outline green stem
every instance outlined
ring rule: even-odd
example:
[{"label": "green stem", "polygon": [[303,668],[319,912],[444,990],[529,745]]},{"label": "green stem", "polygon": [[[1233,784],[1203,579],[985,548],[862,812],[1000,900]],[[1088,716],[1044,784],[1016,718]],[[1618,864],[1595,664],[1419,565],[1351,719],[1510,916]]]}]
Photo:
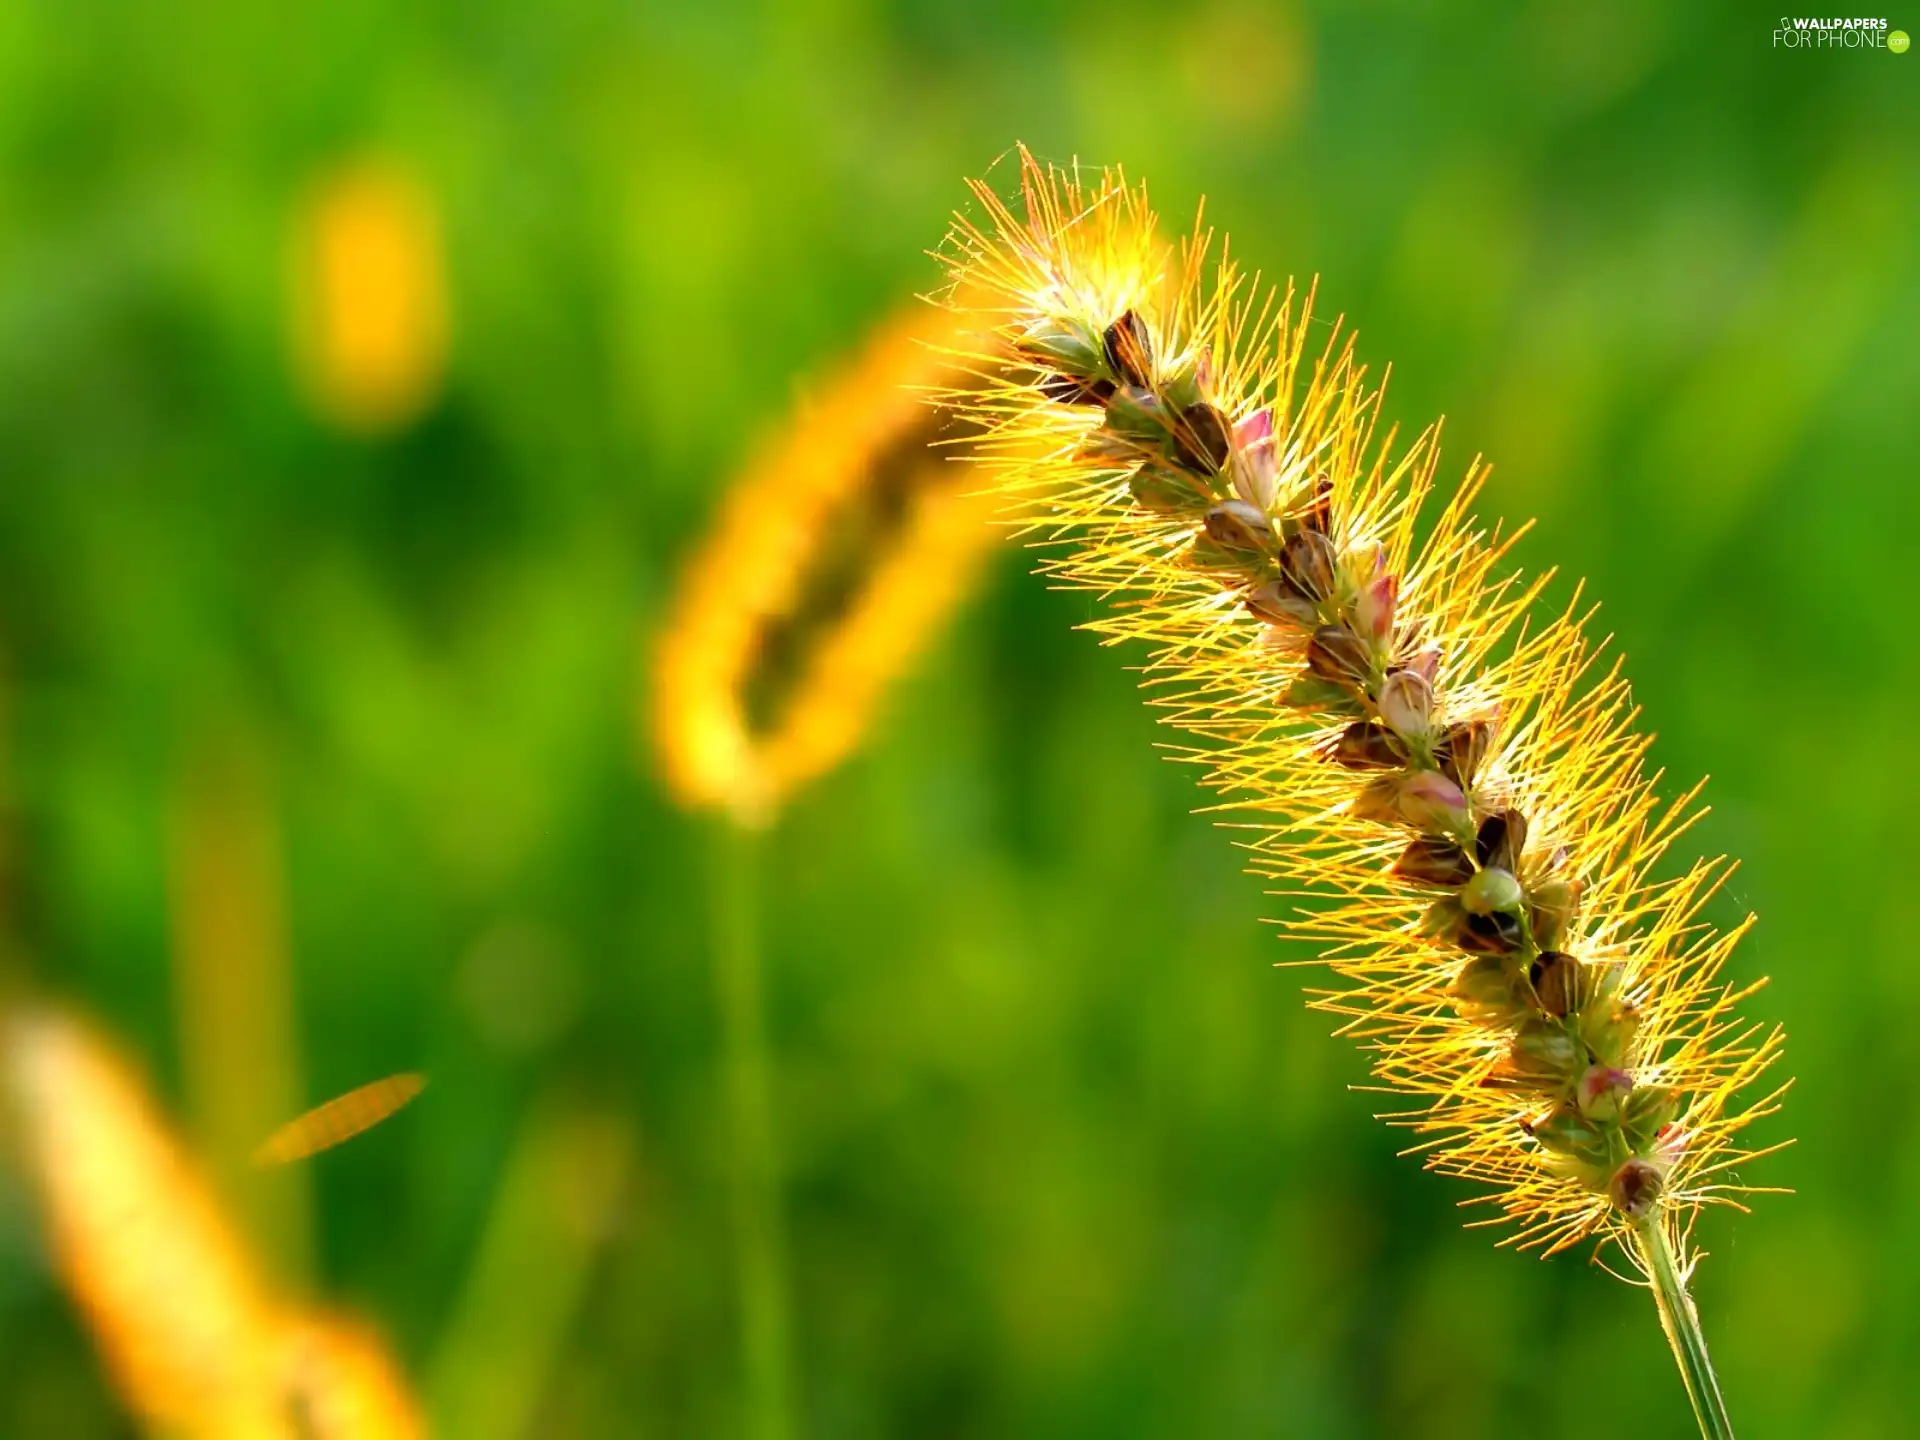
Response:
[{"label": "green stem", "polygon": [[1697,1315],[1657,1212],[1635,1225],[1635,1239],[1651,1280],[1663,1327],[1676,1359],[1704,1440],[1735,1440]]},{"label": "green stem", "polygon": [[732,1159],[730,1208],[736,1258],[746,1431],[751,1440],[790,1440],[793,1435],[787,1284],[763,994],[758,912],[758,834],[749,826],[729,819],[719,825],[714,864],[715,970]]}]

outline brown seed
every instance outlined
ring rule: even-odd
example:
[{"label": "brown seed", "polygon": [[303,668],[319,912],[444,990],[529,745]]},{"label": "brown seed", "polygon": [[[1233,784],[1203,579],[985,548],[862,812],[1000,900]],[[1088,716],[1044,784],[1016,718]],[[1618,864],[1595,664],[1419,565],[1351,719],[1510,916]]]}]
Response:
[{"label": "brown seed", "polygon": [[1205,477],[1217,474],[1225,464],[1231,452],[1227,426],[1219,411],[1211,404],[1200,402],[1184,408],[1173,427],[1176,452],[1181,463]]},{"label": "brown seed", "polygon": [[1105,405],[1116,389],[1113,383],[1103,378],[1085,378],[1060,374],[1049,374],[1040,381],[1039,388],[1045,397],[1058,403],[1094,406]]},{"label": "brown seed", "polygon": [[[1525,851],[1528,834],[1528,822],[1524,813],[1514,809],[1509,809],[1503,812],[1507,827],[1505,854],[1510,862],[1506,868],[1516,869]],[[1500,863],[1496,857],[1495,863]]]},{"label": "brown seed", "polygon": [[1319,607],[1315,602],[1299,595],[1289,582],[1278,580],[1264,583],[1248,591],[1244,598],[1248,611],[1268,624],[1310,628],[1319,623]]},{"label": "brown seed", "polygon": [[1315,631],[1307,651],[1308,665],[1315,674],[1340,683],[1358,685],[1364,682],[1371,670],[1371,657],[1367,646],[1351,630],[1339,625],[1325,625]]},{"label": "brown seed", "polygon": [[1632,1219],[1641,1219],[1650,1213],[1659,1197],[1663,1186],[1663,1178],[1660,1169],[1648,1160],[1636,1157],[1625,1161],[1614,1174],[1609,1184],[1609,1195],[1616,1207]]},{"label": "brown seed", "polygon": [[1524,847],[1527,825],[1524,815],[1516,810],[1508,809],[1488,817],[1479,828],[1475,844],[1476,857],[1481,864],[1512,871],[1517,870],[1517,861]]},{"label": "brown seed", "polygon": [[1325,535],[1310,531],[1300,531],[1289,540],[1283,550],[1281,560],[1284,573],[1304,594],[1315,600],[1325,600],[1334,590],[1338,558]]},{"label": "brown seed", "polygon": [[1546,951],[1537,957],[1530,967],[1530,978],[1536,995],[1544,1012],[1561,1019],[1580,1006],[1584,997],[1585,979],[1580,962],[1573,956],[1561,951]]},{"label": "brown seed", "polygon": [[1468,913],[1455,939],[1464,951],[1483,954],[1507,954],[1518,948],[1523,934],[1519,919],[1506,911],[1494,911],[1484,914]]},{"label": "brown seed", "polygon": [[1207,513],[1205,522],[1207,533],[1216,543],[1230,550],[1257,551],[1264,548],[1270,537],[1266,516],[1244,501],[1230,500],[1214,506]]},{"label": "brown seed", "polygon": [[1471,782],[1490,748],[1493,736],[1493,727],[1491,721],[1475,720],[1449,726],[1434,750],[1436,762],[1453,779],[1464,786]]},{"label": "brown seed", "polygon": [[[1399,808],[1400,791],[1403,777],[1396,774],[1385,774],[1368,781],[1354,796],[1350,803],[1349,812],[1354,818],[1383,823],[1397,823],[1401,818]],[[1331,682],[1316,681],[1317,685]]]},{"label": "brown seed", "polygon": [[1503,849],[1507,831],[1507,823],[1504,812],[1487,817],[1478,828],[1475,841],[1475,857],[1482,864],[1487,864],[1495,852]]},{"label": "brown seed", "polygon": [[1391,731],[1376,722],[1362,721],[1350,725],[1335,744],[1330,757],[1344,768],[1354,770],[1399,769],[1408,757]]},{"label": "brown seed", "polygon": [[1103,348],[1108,363],[1117,378],[1128,384],[1144,387],[1152,383],[1152,351],[1150,338],[1145,323],[1134,310],[1129,309],[1103,332]]},{"label": "brown seed", "polygon": [[1422,836],[1411,842],[1392,868],[1393,875],[1406,882],[1450,890],[1466,883],[1474,874],[1472,861],[1456,844],[1440,837]]}]

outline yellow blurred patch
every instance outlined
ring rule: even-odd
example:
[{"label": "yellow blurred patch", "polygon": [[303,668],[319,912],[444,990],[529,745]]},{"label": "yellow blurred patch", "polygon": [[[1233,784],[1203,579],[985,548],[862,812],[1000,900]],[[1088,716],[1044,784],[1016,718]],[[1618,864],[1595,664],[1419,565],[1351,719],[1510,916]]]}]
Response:
[{"label": "yellow blurred patch", "polygon": [[305,1158],[350,1139],[384,1120],[415,1098],[425,1088],[425,1077],[412,1071],[383,1078],[348,1092],[305,1113],[275,1131],[255,1152],[257,1165],[282,1164]]},{"label": "yellow blurred patch", "polygon": [[437,395],[442,383],[448,344],[448,303],[439,220],[431,196],[405,173],[381,161],[360,161],[343,166],[316,182],[296,215],[293,244],[293,327],[299,372],[310,401],[323,419],[349,432],[366,435],[389,433],[416,418]]}]

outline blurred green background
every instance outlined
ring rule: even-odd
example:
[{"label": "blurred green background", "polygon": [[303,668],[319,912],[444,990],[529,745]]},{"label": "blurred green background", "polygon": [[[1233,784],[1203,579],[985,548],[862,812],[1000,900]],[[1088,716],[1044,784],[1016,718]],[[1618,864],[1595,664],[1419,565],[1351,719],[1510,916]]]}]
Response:
[{"label": "blurred green background", "polygon": [[[1020,138],[1046,157],[1124,162],[1177,225],[1201,197],[1250,264],[1308,275],[1396,376],[1388,411],[1413,425],[1446,411],[1452,472],[1480,451],[1498,462],[1482,514],[1540,520],[1520,558],[1591,580],[1676,780],[1715,776],[1698,846],[1746,860],[1717,916],[1761,912],[1735,973],[1776,977],[1748,1012],[1788,1025],[1796,1093],[1757,1138],[1800,1142],[1754,1176],[1799,1192],[1706,1220],[1699,1302],[1743,1437],[1905,1434],[1920,1406],[1920,1134],[1906,1112],[1920,1055],[1915,771],[1902,748],[1920,704],[1915,588],[1920,392],[1920,56],[1775,50],[1759,7],[988,3],[614,4],[12,4],[0,8],[0,649],[4,649],[7,919],[32,975],[125,1036],[172,1104],[192,1088],[174,1003],[181,777],[232,759],[270,820],[297,1011],[301,1104],[404,1067],[433,1085],[402,1118],[311,1164],[314,1292],[378,1321],[454,1436],[487,1434],[487,1384],[515,1386],[526,1436],[738,1434],[735,1343],[701,824],[673,810],[636,755],[637,666],[723,483],[796,392],[936,271],[926,256],[971,175]],[[1461,1229],[1463,1188],[1398,1158],[1355,1050],[1309,1013],[1227,839],[1190,815],[1191,777],[1161,761],[1121,657],[1070,631],[1087,602],[1048,592],[1007,553],[859,757],[803,797],[771,842],[768,959],[804,1407],[812,1436],[1675,1436],[1694,1433],[1647,1299],[1570,1254],[1544,1265]],[[296,381],[286,301],[288,227],[315,175],[369,152],[407,169],[439,209],[452,333],[443,389],[411,424],[360,438],[317,420]],[[0,1183],[0,1435],[129,1434],[46,1267],[21,1187]],[[610,1233],[542,1215],[543,1140],[575,1123],[631,1151]]]}]

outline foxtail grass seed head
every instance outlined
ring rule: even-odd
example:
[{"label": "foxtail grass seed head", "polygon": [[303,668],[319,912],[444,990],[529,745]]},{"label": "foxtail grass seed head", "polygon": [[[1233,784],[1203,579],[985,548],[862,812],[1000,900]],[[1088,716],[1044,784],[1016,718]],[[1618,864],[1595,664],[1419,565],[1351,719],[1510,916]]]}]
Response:
[{"label": "foxtail grass seed head", "polygon": [[1144,673],[1169,724],[1198,738],[1186,752],[1244,827],[1256,872],[1331,903],[1291,916],[1291,933],[1317,945],[1341,984],[1313,1000],[1372,1051],[1374,1069],[1431,1167],[1477,1182],[1518,1245],[1554,1252],[1591,1236],[1625,1241],[1650,1216],[1685,1265],[1698,1208],[1739,1199],[1740,1132],[1777,1098],[1735,1103],[1779,1054],[1781,1033],[1739,1019],[1721,968],[1745,924],[1722,933],[1698,919],[1729,867],[1707,860],[1660,879],[1655,868],[1699,813],[1693,791],[1663,808],[1653,795],[1625,681],[1584,634],[1580,606],[1539,614],[1545,579],[1522,580],[1507,562],[1513,538],[1483,529],[1469,513],[1485,471],[1476,463],[1451,494],[1436,496],[1437,427],[1402,445],[1380,425],[1381,398],[1339,325],[1310,324],[1311,294],[1260,292],[1203,230],[1175,246],[1161,240],[1145,191],[1118,172],[1043,167],[1022,150],[1016,200],[976,183],[977,212],[959,218],[944,252],[955,285],[1000,322],[972,367],[995,378],[939,397],[984,431],[976,447],[1046,552],[1045,573],[1115,602],[1090,629],[1151,647]]},{"label": "foxtail grass seed head", "polygon": [[80,1022],[53,1010],[20,1009],[3,1022],[6,1108],[22,1165],[38,1192],[55,1269],[92,1331],[112,1381],[133,1415],[164,1432],[208,1436],[273,1434],[276,1311],[246,1252],[202,1179],[153,1109],[142,1085],[108,1045]]},{"label": "foxtail grass seed head", "polygon": [[286,1408],[293,1423],[291,1434],[306,1440],[422,1440],[428,1432],[422,1413],[378,1336],[357,1322],[330,1317],[305,1316],[288,1323],[281,1335],[281,1377]]},{"label": "foxtail grass seed head", "polygon": [[157,1432],[200,1440],[310,1440],[314,1437],[408,1440],[425,1433],[401,1375],[368,1332],[349,1323],[303,1314],[274,1295],[204,1179],[153,1106],[141,1081],[108,1043],[78,1018],[28,1001],[0,1016],[0,1102],[6,1142],[36,1190],[55,1270],[92,1332],[114,1386],[132,1414]]},{"label": "foxtail grass seed head", "polygon": [[292,323],[299,373],[310,401],[321,417],[350,434],[377,435],[399,430],[425,410],[439,392],[447,357],[449,305],[438,213],[429,193],[405,171],[385,160],[362,159],[339,166],[317,178],[296,214],[292,244]]},{"label": "foxtail grass seed head", "polygon": [[715,528],[689,566],[657,653],[652,688],[652,728],[666,780],[682,804],[723,809],[746,823],[764,823],[795,790],[834,766],[859,743],[883,694],[962,595],[991,540],[992,502],[973,493],[966,468],[944,463],[956,434],[925,402],[927,391],[967,385],[978,320],[914,304],[887,324],[849,367],[829,379],[748,466],[726,496]]}]

